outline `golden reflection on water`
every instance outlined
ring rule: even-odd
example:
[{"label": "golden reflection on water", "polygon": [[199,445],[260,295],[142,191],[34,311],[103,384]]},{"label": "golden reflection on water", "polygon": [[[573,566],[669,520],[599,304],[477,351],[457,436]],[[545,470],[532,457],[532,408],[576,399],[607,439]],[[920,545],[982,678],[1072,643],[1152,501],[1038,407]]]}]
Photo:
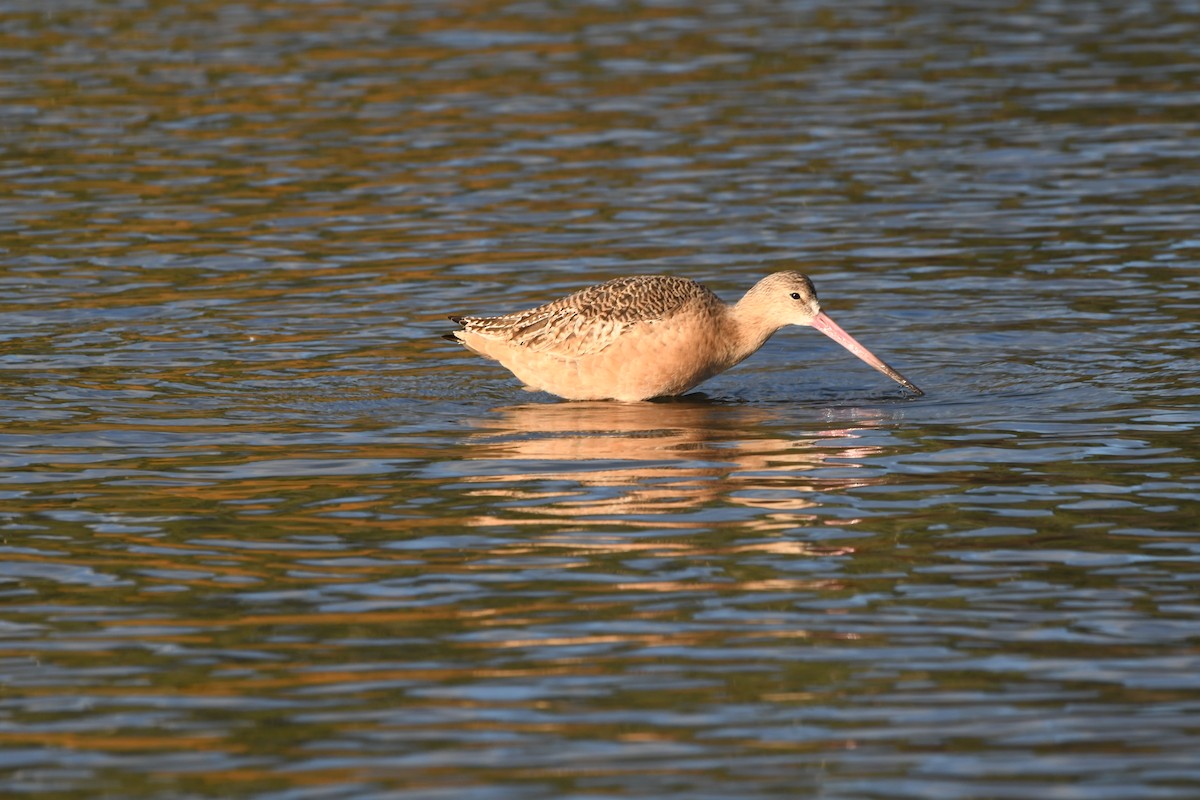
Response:
[{"label": "golden reflection on water", "polygon": [[[857,443],[864,426],[808,431],[803,438],[780,438],[771,409],[685,401],[668,403],[581,403],[529,404],[502,409],[498,417],[484,421],[488,429],[469,438],[467,459],[508,462],[512,471],[488,470],[465,481],[486,484],[473,494],[504,503],[504,515],[482,515],[470,521],[471,526],[569,521],[572,527],[622,527],[680,532],[694,530],[700,524],[692,513],[718,505],[757,510],[762,513],[739,514],[730,527],[740,535],[769,535],[797,525],[814,523],[819,491],[842,490],[878,483],[881,478],[864,473],[859,477],[813,477],[812,471],[825,465],[853,469],[859,459],[879,453],[881,448]],[[558,531],[548,536],[557,542],[564,535]]]}]

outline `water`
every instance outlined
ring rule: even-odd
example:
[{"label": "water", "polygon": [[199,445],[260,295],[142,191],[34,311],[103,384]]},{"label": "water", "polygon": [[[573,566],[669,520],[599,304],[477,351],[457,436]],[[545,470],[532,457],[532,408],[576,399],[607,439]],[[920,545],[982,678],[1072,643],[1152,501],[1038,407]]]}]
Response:
[{"label": "water", "polygon": [[[1200,545],[1196,386],[1200,295],[1199,7],[1194,3],[580,3],[63,3],[9,3],[0,14],[0,419],[0,793],[37,797],[468,798],[1188,798],[1200,795]],[[506,373],[441,340],[446,313],[511,311],[619,274],[686,273],[732,299],[766,271],[799,267],[813,276],[829,314],[928,392],[916,400],[811,330],[785,330],[749,361],[680,401],[648,404],[566,403],[522,391]]]}]

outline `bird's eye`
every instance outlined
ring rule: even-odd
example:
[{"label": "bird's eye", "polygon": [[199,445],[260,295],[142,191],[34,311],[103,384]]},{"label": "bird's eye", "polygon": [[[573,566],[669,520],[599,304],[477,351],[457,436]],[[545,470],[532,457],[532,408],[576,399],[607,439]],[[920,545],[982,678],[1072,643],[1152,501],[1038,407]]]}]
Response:
[{"label": "bird's eye", "polygon": [[790,295],[791,299],[796,300],[800,300],[801,298],[801,294],[797,292],[792,292]]}]

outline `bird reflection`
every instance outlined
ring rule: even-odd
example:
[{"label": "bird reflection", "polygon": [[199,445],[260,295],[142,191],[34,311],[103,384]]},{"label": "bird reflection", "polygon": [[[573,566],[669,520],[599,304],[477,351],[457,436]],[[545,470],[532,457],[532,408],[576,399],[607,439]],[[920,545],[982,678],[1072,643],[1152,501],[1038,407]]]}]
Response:
[{"label": "bird reflection", "polygon": [[[769,535],[799,525],[816,523],[821,494],[880,482],[855,466],[858,459],[878,454],[883,448],[859,444],[862,432],[878,425],[881,420],[855,419],[852,427],[814,428],[797,435],[780,435],[790,424],[769,408],[729,405],[691,398],[676,402],[624,404],[603,402],[539,403],[498,409],[495,417],[473,421],[480,429],[469,437],[471,461],[494,461],[494,468],[474,470],[470,481],[482,484],[471,493],[494,500],[489,513],[473,521],[480,526],[559,523],[569,521],[571,530],[634,529],[652,536],[734,527],[742,534]],[[620,547],[631,550],[636,544],[625,535]],[[813,470],[823,467],[837,467],[819,476]],[[777,545],[795,550],[796,542]],[[853,524],[842,517],[837,524]]]}]

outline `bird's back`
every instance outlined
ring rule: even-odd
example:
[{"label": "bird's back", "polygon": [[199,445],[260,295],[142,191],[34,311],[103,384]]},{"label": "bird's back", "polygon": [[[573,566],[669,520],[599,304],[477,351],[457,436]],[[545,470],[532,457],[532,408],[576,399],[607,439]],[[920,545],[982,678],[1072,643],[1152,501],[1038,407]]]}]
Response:
[{"label": "bird's back", "polygon": [[463,332],[522,349],[564,358],[574,358],[599,353],[614,344],[627,329],[639,323],[664,321],[690,310],[700,313],[715,313],[723,305],[718,297],[701,284],[686,278],[642,275],[620,278],[585,288],[558,300],[526,311],[495,317],[464,317],[455,319],[465,328]]}]

